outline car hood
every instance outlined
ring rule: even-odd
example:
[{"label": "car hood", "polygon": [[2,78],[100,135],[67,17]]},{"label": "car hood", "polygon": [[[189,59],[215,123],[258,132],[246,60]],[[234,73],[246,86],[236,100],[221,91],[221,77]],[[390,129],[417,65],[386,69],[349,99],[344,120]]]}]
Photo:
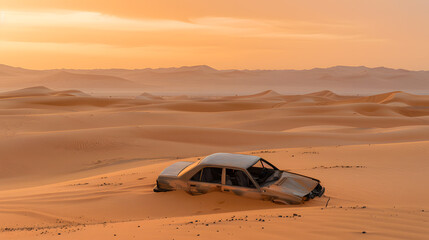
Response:
[{"label": "car hood", "polygon": [[279,180],[265,187],[274,191],[280,191],[288,194],[292,194],[299,197],[303,197],[312,191],[318,184],[319,180],[308,177],[301,175],[289,172],[283,171]]}]

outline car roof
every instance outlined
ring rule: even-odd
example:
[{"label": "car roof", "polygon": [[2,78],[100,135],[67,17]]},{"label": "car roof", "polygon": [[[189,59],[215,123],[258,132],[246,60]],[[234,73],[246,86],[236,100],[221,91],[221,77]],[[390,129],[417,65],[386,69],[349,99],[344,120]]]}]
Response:
[{"label": "car roof", "polygon": [[216,153],[206,157],[200,161],[199,165],[210,166],[228,167],[232,167],[246,169],[254,165],[260,158],[261,157],[250,155],[239,154],[223,153]]}]

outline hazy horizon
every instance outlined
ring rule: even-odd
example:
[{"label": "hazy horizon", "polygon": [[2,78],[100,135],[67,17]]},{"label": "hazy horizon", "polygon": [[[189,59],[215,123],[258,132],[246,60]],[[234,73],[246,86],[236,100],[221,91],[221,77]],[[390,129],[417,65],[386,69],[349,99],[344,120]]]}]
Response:
[{"label": "hazy horizon", "polygon": [[429,69],[424,69],[416,70],[404,68],[398,68],[383,66],[373,66],[373,67],[362,65],[341,65],[343,64],[329,66],[325,67],[318,67],[318,66],[307,68],[245,68],[217,68],[213,66],[205,64],[187,65],[180,65],[174,66],[176,65],[161,67],[147,67],[143,66],[134,68],[119,68],[115,67],[107,68],[71,68],[67,67],[53,68],[30,68],[19,66],[0,63],[0,66],[3,66],[15,68],[20,68],[30,70],[42,71],[49,70],[138,70],[153,69],[153,70],[160,69],[178,69],[182,68],[203,67],[207,67],[215,70],[222,71],[234,70],[245,71],[289,71],[287,70],[294,71],[302,71],[319,69],[323,69],[342,68],[340,67],[349,68],[358,68],[377,69],[381,69],[402,70],[420,72],[425,71],[423,72],[429,71]]}]

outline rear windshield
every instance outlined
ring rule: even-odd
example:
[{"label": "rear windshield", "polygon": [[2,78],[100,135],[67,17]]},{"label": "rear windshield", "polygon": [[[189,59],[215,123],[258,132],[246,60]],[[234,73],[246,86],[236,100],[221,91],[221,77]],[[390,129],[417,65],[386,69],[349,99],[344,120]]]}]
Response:
[{"label": "rear windshield", "polygon": [[182,175],[180,174],[185,173],[189,170],[193,168],[197,165],[198,165],[200,161],[196,161],[198,162],[195,162],[189,165],[180,171],[178,175]]}]

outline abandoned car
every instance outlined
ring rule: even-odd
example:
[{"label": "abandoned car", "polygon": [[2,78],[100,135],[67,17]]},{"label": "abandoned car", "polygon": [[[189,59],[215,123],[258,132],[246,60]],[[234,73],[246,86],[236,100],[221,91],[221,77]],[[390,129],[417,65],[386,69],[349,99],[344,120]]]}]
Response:
[{"label": "abandoned car", "polygon": [[316,179],[287,171],[280,170],[269,162],[257,156],[239,154],[217,153],[208,156],[203,159],[196,162],[183,161],[174,163],[162,171],[157,180],[154,192],[162,192],[176,190],[183,190],[193,195],[202,194],[215,191],[227,192],[231,192],[238,195],[257,199],[268,200],[281,204],[299,204],[306,200],[312,199],[317,196],[320,197],[324,194],[325,188],[321,186],[320,181]]}]

